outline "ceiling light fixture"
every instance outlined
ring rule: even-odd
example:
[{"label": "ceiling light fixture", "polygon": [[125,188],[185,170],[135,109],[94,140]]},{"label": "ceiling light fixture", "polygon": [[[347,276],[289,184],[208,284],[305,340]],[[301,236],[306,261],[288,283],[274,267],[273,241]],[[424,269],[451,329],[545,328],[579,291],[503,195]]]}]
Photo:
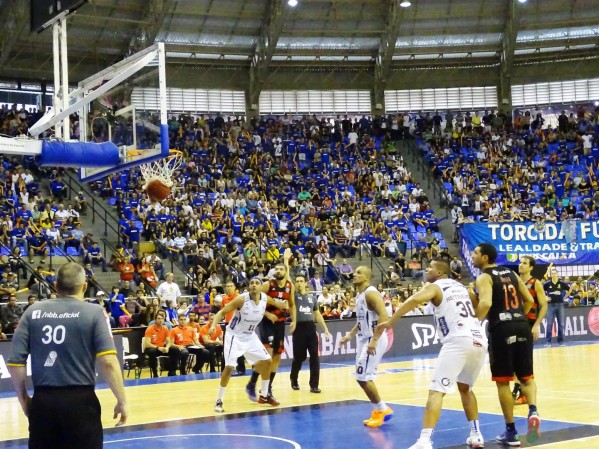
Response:
[{"label": "ceiling light fixture", "polygon": [[518,0],[519,3],[523,3],[522,4],[527,2],[527,0]]},{"label": "ceiling light fixture", "polygon": [[411,6],[411,2],[408,0],[403,0],[402,2],[401,0],[400,6],[404,8],[410,7]]},{"label": "ceiling light fixture", "polygon": [[298,0],[288,0],[288,5],[292,7],[296,7],[298,4]]}]

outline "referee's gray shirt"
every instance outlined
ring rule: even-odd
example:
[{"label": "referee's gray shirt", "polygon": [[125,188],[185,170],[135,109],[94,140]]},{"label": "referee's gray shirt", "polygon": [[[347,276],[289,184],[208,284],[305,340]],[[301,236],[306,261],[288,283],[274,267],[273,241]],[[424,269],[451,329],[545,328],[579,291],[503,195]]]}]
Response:
[{"label": "referee's gray shirt", "polygon": [[310,293],[305,294],[301,294],[296,291],[295,296],[295,301],[297,322],[305,322],[314,321],[314,311],[318,310],[318,306],[316,297]]},{"label": "referee's gray shirt", "polygon": [[115,353],[116,351],[109,324],[103,310],[99,305],[86,303],[74,298],[61,298],[36,303],[29,307],[22,316],[12,340],[10,355],[8,361],[8,366],[25,366],[28,356],[31,355],[31,366],[33,387],[42,387],[94,386],[96,379],[95,361],[97,356]]}]

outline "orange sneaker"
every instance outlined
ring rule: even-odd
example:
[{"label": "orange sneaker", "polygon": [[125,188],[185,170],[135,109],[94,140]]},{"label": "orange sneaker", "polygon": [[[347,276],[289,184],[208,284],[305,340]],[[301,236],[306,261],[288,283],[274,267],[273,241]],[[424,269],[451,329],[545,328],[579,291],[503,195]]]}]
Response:
[{"label": "orange sneaker", "polygon": [[520,405],[527,404],[527,399],[524,395],[520,395],[514,402],[516,405]]},{"label": "orange sneaker", "polygon": [[365,425],[372,428],[380,427],[383,423],[391,419],[393,415],[393,411],[388,406],[385,411],[375,410],[373,411],[371,419],[366,422]]},{"label": "orange sneaker", "polygon": [[363,424],[365,425],[375,417],[375,414],[376,410],[373,410],[370,417],[367,419],[363,420]]}]

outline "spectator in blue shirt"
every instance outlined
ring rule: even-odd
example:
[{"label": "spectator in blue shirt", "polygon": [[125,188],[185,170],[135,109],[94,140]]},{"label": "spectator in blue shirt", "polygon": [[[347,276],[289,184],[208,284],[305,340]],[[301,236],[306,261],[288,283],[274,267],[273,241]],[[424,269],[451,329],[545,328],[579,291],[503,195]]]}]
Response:
[{"label": "spectator in blue shirt", "polygon": [[66,198],[68,191],[66,184],[62,181],[62,177],[58,176],[55,180],[51,182],[50,187],[51,192],[53,197],[55,197],[58,201],[62,201]]},{"label": "spectator in blue shirt", "polygon": [[98,241],[94,241],[91,246],[88,250],[84,258],[84,263],[91,263],[92,265],[97,264],[101,264],[103,272],[108,272],[105,258],[103,255],[101,250],[98,245]]},{"label": "spectator in blue shirt", "polygon": [[[33,263],[33,256],[38,255],[42,257],[40,263],[45,263],[45,259],[48,255],[48,250],[46,238],[45,238],[38,229],[31,234],[27,238],[28,245],[29,249],[29,263]],[[27,232],[31,233],[32,229]]]}]

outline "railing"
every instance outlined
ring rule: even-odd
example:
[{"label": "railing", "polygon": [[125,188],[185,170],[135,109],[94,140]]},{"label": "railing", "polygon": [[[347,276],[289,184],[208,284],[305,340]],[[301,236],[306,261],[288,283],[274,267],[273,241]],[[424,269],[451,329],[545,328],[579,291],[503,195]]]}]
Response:
[{"label": "railing", "polygon": [[170,263],[170,272],[174,272],[176,270],[173,268],[177,267],[181,273],[182,273],[191,280],[191,277],[188,275],[187,270],[180,261],[175,258],[172,254],[170,248],[166,246],[158,240],[153,240],[156,248],[156,252],[164,259],[165,257]]},{"label": "railing", "polygon": [[[365,243],[360,243],[360,253],[363,249],[367,255],[370,259],[370,268],[374,274],[375,270],[379,270],[381,282],[383,283],[386,271],[382,265],[380,261],[372,252],[371,248]],[[362,253],[361,256],[362,258]]]},{"label": "railing", "polygon": [[[87,279],[87,282],[92,285],[95,289],[95,291],[107,291],[107,289],[96,280],[94,279]],[[74,258],[65,251],[64,257],[70,262],[73,262],[79,264],[81,263],[81,261]],[[51,264],[50,262],[50,266],[51,268]]]},{"label": "railing", "polygon": [[[57,291],[54,286],[49,284],[42,275],[40,275],[34,267],[25,260],[22,256],[18,256],[18,260],[20,264],[24,267],[28,275],[32,275],[38,282],[42,287],[42,285],[46,288],[52,293],[56,293]],[[13,253],[12,249],[4,244],[5,243],[0,242],[0,247],[8,251],[9,255]],[[38,299],[42,299],[42,288],[40,287],[37,294],[38,295]],[[15,273],[18,279],[19,277],[19,273]]]},{"label": "railing", "polygon": [[[95,194],[89,194],[85,196],[88,203],[88,208],[92,213],[92,223],[96,222],[96,216],[103,219],[104,225],[104,236],[108,236],[108,228],[115,232],[119,243],[121,242],[121,236],[118,227],[118,219],[115,217],[113,212],[105,206],[105,200],[99,201],[96,199]],[[66,175],[69,198],[70,200],[75,191],[86,191],[90,190],[80,183],[70,171],[65,171]]]},{"label": "railing", "polygon": [[[330,269],[335,276],[338,280],[344,286],[346,286],[351,282],[345,278],[337,267],[333,264],[327,261],[326,264],[327,269]],[[324,275],[323,278],[324,280]]]},{"label": "railing", "polygon": [[[427,192],[432,192],[432,196],[440,202],[447,196],[443,185],[440,180],[436,179],[431,172],[431,167],[427,165],[423,156],[418,146],[415,141],[409,141],[403,146],[412,157],[412,162],[416,164],[417,168],[420,173],[420,181],[427,184]],[[450,206],[446,200],[445,211],[445,218],[448,218],[450,214]]]}]

